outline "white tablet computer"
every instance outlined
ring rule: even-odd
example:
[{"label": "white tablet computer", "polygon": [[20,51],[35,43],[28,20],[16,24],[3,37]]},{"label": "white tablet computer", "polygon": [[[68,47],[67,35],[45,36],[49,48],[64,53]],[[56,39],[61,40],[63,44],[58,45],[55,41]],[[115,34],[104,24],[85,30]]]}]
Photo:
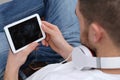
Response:
[{"label": "white tablet computer", "polygon": [[38,14],[33,14],[35,15],[32,15],[23,19],[20,20],[12,23],[4,27],[5,32],[9,43],[12,51],[14,52],[12,53],[16,53],[22,50],[28,46],[28,44],[29,44],[35,41],[36,42],[38,42],[44,39],[45,39],[45,34],[42,29],[41,26],[41,20]]}]

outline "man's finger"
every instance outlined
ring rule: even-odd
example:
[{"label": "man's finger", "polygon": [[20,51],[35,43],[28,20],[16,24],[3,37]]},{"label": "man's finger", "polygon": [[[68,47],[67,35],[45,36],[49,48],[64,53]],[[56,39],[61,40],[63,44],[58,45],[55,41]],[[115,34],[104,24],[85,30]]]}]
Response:
[{"label": "man's finger", "polygon": [[43,24],[50,28],[51,29],[55,29],[56,26],[48,22],[44,21],[42,21],[42,25]]},{"label": "man's finger", "polygon": [[43,31],[47,33],[48,34],[53,35],[53,29],[51,29],[43,24],[42,25]]},{"label": "man's finger", "polygon": [[24,51],[23,49],[23,53],[29,55],[34,49],[35,51],[35,49],[39,44],[36,42],[31,43]]},{"label": "man's finger", "polygon": [[42,40],[42,45],[46,46],[45,45],[45,40]]}]

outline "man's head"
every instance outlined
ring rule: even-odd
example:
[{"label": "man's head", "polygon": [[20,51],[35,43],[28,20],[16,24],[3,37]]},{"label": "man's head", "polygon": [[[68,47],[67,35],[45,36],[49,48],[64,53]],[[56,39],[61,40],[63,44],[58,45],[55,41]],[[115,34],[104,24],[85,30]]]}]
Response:
[{"label": "man's head", "polygon": [[[120,37],[119,39],[120,33],[120,15],[120,0],[78,0],[78,3],[76,11],[78,17],[80,21],[81,27],[80,25],[81,42],[93,50],[96,51],[98,57],[99,56],[119,56],[116,54],[117,55],[111,54],[107,51],[113,49],[115,50],[110,51],[114,53],[119,51],[115,48],[119,47],[118,48],[120,47]],[[100,55],[101,53],[105,53],[106,52],[108,53]]]}]

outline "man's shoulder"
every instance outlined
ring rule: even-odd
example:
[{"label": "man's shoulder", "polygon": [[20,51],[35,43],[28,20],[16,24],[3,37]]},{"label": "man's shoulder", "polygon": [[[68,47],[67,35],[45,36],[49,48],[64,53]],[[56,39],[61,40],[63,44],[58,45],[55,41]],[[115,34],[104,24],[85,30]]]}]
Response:
[{"label": "man's shoulder", "polygon": [[[42,78],[44,78],[48,74],[53,72],[56,71],[57,69],[64,69],[61,66],[65,65],[66,64],[56,63],[56,64],[50,64],[42,68],[43,68],[39,70],[29,77],[29,78],[27,78],[26,80],[36,80],[36,79],[42,80]],[[60,68],[61,67],[61,68]]]},{"label": "man's shoulder", "polygon": [[110,77],[109,75],[105,74],[98,70],[85,70],[81,71],[77,69],[75,69],[72,63],[73,62],[69,62],[64,64],[57,63],[59,64],[52,64],[45,67],[35,73],[26,80],[39,80],[37,79],[42,80],[57,80],[55,79],[60,80],[68,80],[66,79],[71,80],[109,80],[107,79],[112,80],[118,80],[116,79],[111,78],[115,76]]},{"label": "man's shoulder", "polygon": [[107,74],[107,75],[103,73],[102,73],[98,70],[87,70],[81,71],[74,69],[71,70],[57,71],[51,73],[44,79],[47,80],[119,80],[120,78],[120,77],[116,78],[115,76],[111,76]]}]

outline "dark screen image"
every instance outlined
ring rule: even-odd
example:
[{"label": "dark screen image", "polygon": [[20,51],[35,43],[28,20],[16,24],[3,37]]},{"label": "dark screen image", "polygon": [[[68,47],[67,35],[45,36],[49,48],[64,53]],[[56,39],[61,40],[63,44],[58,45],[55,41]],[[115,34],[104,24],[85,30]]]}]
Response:
[{"label": "dark screen image", "polygon": [[39,39],[39,38],[43,37],[41,32],[40,27],[38,23],[36,16],[35,18],[33,18],[21,23],[9,28],[9,30],[11,37],[13,41],[13,43],[15,47],[16,50],[21,48],[34,41]]}]

